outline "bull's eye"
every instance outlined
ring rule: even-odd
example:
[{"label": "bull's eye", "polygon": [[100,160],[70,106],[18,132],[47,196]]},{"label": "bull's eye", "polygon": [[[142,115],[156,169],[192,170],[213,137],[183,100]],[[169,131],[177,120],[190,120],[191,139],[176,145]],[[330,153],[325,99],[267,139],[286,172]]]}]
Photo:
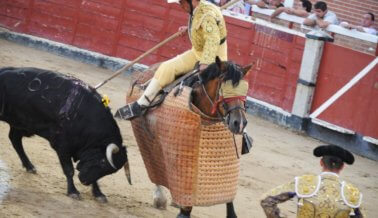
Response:
[{"label": "bull's eye", "polygon": [[102,159],[100,164],[101,164],[102,167],[106,165],[106,160],[104,159]]}]

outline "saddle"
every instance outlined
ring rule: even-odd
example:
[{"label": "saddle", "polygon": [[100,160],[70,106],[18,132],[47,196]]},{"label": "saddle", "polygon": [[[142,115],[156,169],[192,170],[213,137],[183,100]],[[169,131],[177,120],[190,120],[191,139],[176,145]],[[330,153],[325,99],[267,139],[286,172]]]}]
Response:
[{"label": "saddle", "polygon": [[[183,86],[192,87],[194,86],[192,85],[199,81],[198,75],[199,71],[197,66],[192,71],[188,72],[185,73],[167,86],[162,89],[156,96],[154,99],[151,99],[151,104],[145,108],[147,109],[147,110],[158,106],[164,102],[166,96],[175,88],[174,96],[176,96],[181,93]],[[141,90],[145,90],[147,87],[149,82],[152,77],[155,70],[155,65],[143,73],[145,74],[135,80],[134,81],[132,85],[130,95],[132,95],[132,91],[133,93],[135,87],[139,88]]]},{"label": "saddle", "polygon": [[[219,119],[205,116],[191,103],[191,87],[186,86],[181,82],[176,81],[172,88],[166,88],[163,101],[153,107],[149,108],[146,114],[131,121],[132,128],[145,165],[150,179],[155,184],[164,186],[170,190],[174,202],[180,206],[207,206],[230,202],[235,198],[239,173],[242,139],[242,135],[233,135]],[[131,89],[126,102],[136,101],[143,92],[144,85],[153,75],[155,66],[137,76],[137,81]],[[189,76],[181,80],[189,82]]]}]

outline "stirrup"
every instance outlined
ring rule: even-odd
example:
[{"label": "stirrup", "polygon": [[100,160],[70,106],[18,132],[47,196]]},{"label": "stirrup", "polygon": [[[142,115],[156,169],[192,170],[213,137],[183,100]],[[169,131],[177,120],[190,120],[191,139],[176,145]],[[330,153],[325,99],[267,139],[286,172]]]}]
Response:
[{"label": "stirrup", "polygon": [[146,111],[144,107],[135,102],[128,104],[123,107],[119,108],[113,117],[125,119],[126,120],[131,120],[144,114],[145,110]]}]

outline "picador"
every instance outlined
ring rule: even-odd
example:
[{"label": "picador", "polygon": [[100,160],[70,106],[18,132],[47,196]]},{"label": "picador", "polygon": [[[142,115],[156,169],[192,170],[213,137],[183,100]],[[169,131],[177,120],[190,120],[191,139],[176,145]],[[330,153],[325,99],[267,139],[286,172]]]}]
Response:
[{"label": "picador", "polygon": [[171,59],[164,62],[159,66],[144,92],[142,96],[136,101],[128,104],[123,109],[118,111],[119,116],[127,120],[131,120],[142,115],[146,110],[152,101],[162,88],[166,87],[178,77],[192,70],[198,61],[199,65],[199,70],[202,71],[207,68],[209,64],[213,63],[218,55],[221,61],[227,61],[227,47],[226,34],[227,36],[226,24],[220,9],[216,6],[203,0],[167,0],[168,3],[176,3],[180,4],[180,7],[189,14],[189,21],[187,27],[181,27],[182,32],[188,31],[188,34],[193,48]]}]

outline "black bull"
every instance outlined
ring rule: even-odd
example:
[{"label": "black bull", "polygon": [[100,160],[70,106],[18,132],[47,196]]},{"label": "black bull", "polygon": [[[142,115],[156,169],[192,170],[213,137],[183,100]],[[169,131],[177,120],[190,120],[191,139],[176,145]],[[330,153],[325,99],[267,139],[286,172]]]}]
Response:
[{"label": "black bull", "polygon": [[22,144],[22,137],[36,135],[40,136],[48,140],[52,148],[56,151],[67,180],[67,194],[74,198],[81,198],[73,182],[74,170],[72,160],[78,162],[77,167],[79,180],[85,185],[93,185],[92,193],[99,201],[106,201],[106,197],[101,192],[96,181],[104,176],[114,173],[124,165],[128,166],[126,149],[122,144],[122,138],[118,127],[109,109],[103,105],[101,96],[91,87],[77,79],[49,71],[35,68],[0,68],[0,120],[7,122],[10,126],[9,137],[21,160],[22,164],[28,172],[36,173],[35,169],[25,153]]}]

